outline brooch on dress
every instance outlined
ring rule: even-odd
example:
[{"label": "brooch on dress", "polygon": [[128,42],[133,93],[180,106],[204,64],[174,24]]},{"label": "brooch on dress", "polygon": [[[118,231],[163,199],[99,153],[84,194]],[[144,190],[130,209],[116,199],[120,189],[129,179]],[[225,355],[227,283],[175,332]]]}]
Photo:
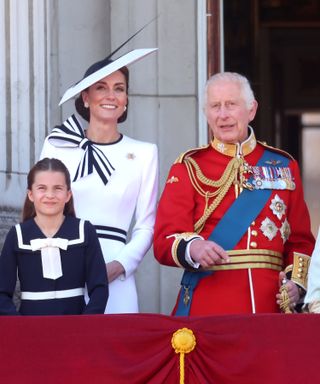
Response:
[{"label": "brooch on dress", "polygon": [[126,159],[133,160],[136,158],[136,155],[133,153],[128,153],[126,157],[128,158]]}]

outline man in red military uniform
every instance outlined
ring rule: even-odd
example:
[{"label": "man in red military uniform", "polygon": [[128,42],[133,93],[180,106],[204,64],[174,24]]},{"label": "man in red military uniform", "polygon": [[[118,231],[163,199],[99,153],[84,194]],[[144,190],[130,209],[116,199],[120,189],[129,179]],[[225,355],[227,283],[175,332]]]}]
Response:
[{"label": "man in red military uniform", "polygon": [[205,113],[214,138],[210,145],[188,151],[179,158],[171,168],[159,204],[155,226],[154,245],[155,257],[161,264],[185,268],[181,289],[174,311],[175,315],[202,315],[238,313],[292,312],[305,293],[308,264],[314,245],[314,238],[311,232],[309,214],[304,199],[298,163],[287,153],[258,142],[249,124],[255,117],[257,104],[247,78],[235,73],[220,73],[208,79],[205,92]]}]

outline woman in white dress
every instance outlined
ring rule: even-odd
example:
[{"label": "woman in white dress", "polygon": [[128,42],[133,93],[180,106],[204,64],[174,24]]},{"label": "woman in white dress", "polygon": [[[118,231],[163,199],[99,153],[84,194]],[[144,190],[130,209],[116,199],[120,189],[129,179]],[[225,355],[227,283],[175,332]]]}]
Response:
[{"label": "woman in white dress", "polygon": [[136,50],[114,61],[107,58],[92,65],[86,72],[82,80],[66,92],[59,104],[80,93],[75,102],[76,110],[89,123],[83,127],[76,115],[72,115],[59,127],[55,127],[52,132],[46,139],[40,157],[55,157],[63,161],[68,168],[72,179],[72,188],[76,213],[78,217],[88,220],[95,226],[101,245],[106,265],[109,282],[109,299],[105,313],[138,313],[138,300],[134,274],[136,270],[152,243],[158,187],[158,157],[156,145],[132,139],[120,133],[117,123],[125,121],[128,111],[128,93],[129,73],[126,66],[153,51]]}]

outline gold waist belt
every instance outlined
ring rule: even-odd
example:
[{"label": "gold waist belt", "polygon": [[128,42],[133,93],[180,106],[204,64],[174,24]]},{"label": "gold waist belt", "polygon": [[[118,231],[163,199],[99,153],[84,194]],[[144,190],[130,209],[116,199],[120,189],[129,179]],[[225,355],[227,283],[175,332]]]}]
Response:
[{"label": "gold waist belt", "polygon": [[282,254],[278,252],[267,250],[260,249],[256,250],[248,249],[250,250],[232,250],[228,252],[230,259],[231,260],[227,263],[213,266],[207,269],[210,270],[216,271],[227,270],[251,269],[259,268],[270,269],[280,271],[283,269],[283,263]]}]

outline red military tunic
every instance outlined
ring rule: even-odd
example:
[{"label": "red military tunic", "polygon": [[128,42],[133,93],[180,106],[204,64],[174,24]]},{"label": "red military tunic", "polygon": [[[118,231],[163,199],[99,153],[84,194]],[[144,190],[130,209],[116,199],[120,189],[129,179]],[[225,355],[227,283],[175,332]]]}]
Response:
[{"label": "red military tunic", "polygon": [[[195,289],[191,305],[190,315],[202,315],[236,313],[266,313],[280,312],[276,300],[276,295],[279,290],[279,270],[292,273],[292,280],[305,289],[307,265],[314,246],[314,238],[310,229],[310,220],[308,210],[304,200],[299,168],[296,160],[290,159],[285,167],[279,164],[281,177],[286,183],[286,189],[273,189],[270,198],[248,228],[233,250],[227,250],[231,256],[237,256],[226,270],[216,270],[212,275],[202,278]],[[242,170],[237,173],[237,181],[228,187],[225,196],[222,191],[227,182],[223,178],[226,173],[231,160],[236,157],[241,158],[250,166],[255,166],[267,147],[256,141],[252,130],[250,136],[243,144],[225,144],[216,139],[208,146],[187,152],[171,167],[159,204],[155,226],[154,245],[155,257],[161,264],[191,269],[185,259],[186,248],[189,241],[200,236],[206,240],[214,228],[240,193],[250,175]],[[217,197],[214,193],[218,188],[214,182],[222,178],[221,201],[216,201],[216,207],[204,223],[195,230],[195,224]],[[255,172],[261,172],[262,182],[266,179],[264,172],[268,172],[268,164],[264,167],[256,167]],[[247,212],[241,212],[235,221],[239,220]],[[268,147],[269,151],[280,152],[276,149]],[[281,152],[285,157],[290,155]]]}]

